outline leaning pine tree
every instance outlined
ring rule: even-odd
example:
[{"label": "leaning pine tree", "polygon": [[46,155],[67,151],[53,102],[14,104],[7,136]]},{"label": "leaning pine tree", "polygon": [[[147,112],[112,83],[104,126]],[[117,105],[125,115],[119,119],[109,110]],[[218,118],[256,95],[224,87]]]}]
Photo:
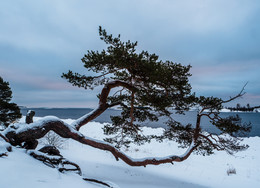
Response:
[{"label": "leaning pine tree", "polygon": [[[99,30],[100,37],[108,46],[106,50],[100,51],[88,51],[86,55],[82,58],[83,65],[89,72],[93,72],[95,76],[88,76],[70,71],[61,75],[73,85],[87,89],[92,89],[98,86],[103,86],[100,94],[98,95],[99,101],[98,107],[90,113],[85,115],[69,125],[58,118],[45,118],[38,122],[32,123],[28,125],[18,124],[14,124],[10,126],[4,131],[0,132],[0,136],[12,145],[15,146],[19,145],[24,146],[28,149],[35,149],[37,139],[41,138],[47,133],[52,130],[62,137],[73,139],[81,143],[103,150],[111,152],[117,160],[122,160],[129,165],[135,166],[158,165],[164,163],[180,162],[188,158],[193,151],[196,151],[203,154],[211,154],[214,150],[224,150],[230,153],[241,150],[246,149],[248,146],[240,144],[241,139],[236,137],[250,130],[250,126],[246,124],[241,124],[238,117],[220,118],[219,112],[223,104],[233,100],[243,95],[243,90],[234,97],[227,100],[223,100],[219,98],[202,96],[198,97],[191,93],[191,87],[188,80],[190,67],[168,61],[160,61],[157,55],[148,53],[147,51],[136,52],[137,42],[122,42],[119,37],[113,37],[100,27]],[[133,159],[121,151],[119,147],[127,146],[132,142],[139,144],[147,142],[151,139],[156,139],[161,140],[166,138],[174,140],[182,147],[186,147],[187,151],[182,155],[174,155],[158,158],[152,157],[141,159]],[[104,127],[104,133],[111,136],[104,141],[92,139],[83,135],[80,131],[81,127],[86,125],[108,109],[114,107],[120,107],[122,111],[120,116],[115,116],[111,117],[112,123]],[[156,135],[144,136],[141,132],[140,126],[143,121],[157,121],[160,117],[164,118],[168,126],[163,135]],[[172,113],[184,113],[192,107],[198,108],[197,120],[194,128],[190,124],[183,125],[172,118]],[[221,132],[219,136],[201,131],[201,117],[206,117],[210,119],[212,126],[218,127]]]},{"label": "leaning pine tree", "polygon": [[14,103],[12,103],[10,102],[12,98],[12,92],[9,86],[9,83],[4,81],[2,77],[0,77],[0,125],[6,127],[10,124],[14,122],[18,119],[21,118],[21,115],[19,107]]}]

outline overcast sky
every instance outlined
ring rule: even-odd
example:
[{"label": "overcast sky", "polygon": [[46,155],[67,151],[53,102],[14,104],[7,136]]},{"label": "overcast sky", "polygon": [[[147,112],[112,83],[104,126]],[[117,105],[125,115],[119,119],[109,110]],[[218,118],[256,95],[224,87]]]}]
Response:
[{"label": "overcast sky", "polygon": [[123,40],[138,41],[138,50],[147,50],[151,53],[157,53],[162,60],[169,60],[187,65],[192,65],[191,71],[193,75],[190,79],[193,89],[198,95],[217,96],[226,99],[237,94],[247,81],[246,91],[247,95],[233,103],[260,105],[260,0],[254,0],[129,0],[47,0],[43,1],[37,0],[19,0],[7,1],[1,0],[0,5],[0,77],[9,82],[13,92],[13,101],[21,106],[34,107],[97,107],[96,95],[100,90],[89,91],[70,86],[60,75],[69,70],[87,74],[80,60],[88,50],[100,50],[106,47],[98,36],[98,25],[103,26],[108,32],[116,35],[120,33]]}]

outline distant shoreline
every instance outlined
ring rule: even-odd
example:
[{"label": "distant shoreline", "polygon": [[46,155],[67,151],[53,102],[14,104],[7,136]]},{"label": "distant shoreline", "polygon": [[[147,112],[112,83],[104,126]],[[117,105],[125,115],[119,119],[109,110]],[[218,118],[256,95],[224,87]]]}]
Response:
[{"label": "distant shoreline", "polygon": [[[19,107],[21,111],[22,110],[34,110],[32,109],[39,110],[78,110],[76,109],[83,110],[93,110],[96,108],[80,107],[65,107],[67,108],[59,107],[30,107],[32,108],[28,107]],[[231,111],[230,109],[224,108],[219,111],[222,113],[226,113],[224,112],[231,113],[259,113],[259,111],[258,110],[250,111],[245,111],[233,110]],[[120,109],[112,108],[107,109],[110,110],[120,111]],[[191,110],[187,110],[190,112],[196,111],[196,109],[189,109]]]}]

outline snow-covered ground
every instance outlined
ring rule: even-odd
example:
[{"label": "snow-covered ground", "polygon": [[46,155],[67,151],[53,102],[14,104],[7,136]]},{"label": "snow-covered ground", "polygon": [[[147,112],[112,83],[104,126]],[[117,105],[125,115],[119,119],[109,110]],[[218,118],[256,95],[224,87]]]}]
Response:
[{"label": "snow-covered ground", "polygon": [[[204,156],[192,154],[185,162],[170,164],[165,164],[157,166],[137,167],[131,167],[121,161],[116,161],[112,154],[79,143],[72,140],[68,140],[64,143],[64,147],[60,152],[65,158],[78,164],[81,168],[83,173],[83,177],[98,179],[113,184],[115,188],[170,188],[177,187],[181,188],[198,187],[246,187],[255,188],[260,187],[260,137],[244,138],[244,143],[250,146],[246,151],[239,152],[232,156],[224,152],[216,152],[210,156]],[[29,156],[24,149],[13,148],[14,151],[9,153],[8,157],[4,157],[0,158],[0,188],[7,188],[32,187],[43,188],[47,187],[64,188],[69,188],[73,187],[82,188],[92,188],[105,187],[97,184],[83,181],[82,177],[72,172],[61,173],[56,169],[51,168],[36,160]],[[172,154],[181,154],[185,151],[181,149],[172,141],[166,141],[159,143],[153,140],[151,143],[140,146],[134,145],[123,151],[133,158],[140,158],[154,156],[160,157]],[[81,132],[90,137],[98,139],[104,139],[102,128],[103,124],[93,122],[82,128]],[[161,128],[154,129],[145,127],[143,130],[145,134],[153,133],[157,134],[161,134],[162,130]],[[236,174],[226,174],[229,169],[235,169]],[[69,119],[65,122],[70,123],[74,121]]]}]

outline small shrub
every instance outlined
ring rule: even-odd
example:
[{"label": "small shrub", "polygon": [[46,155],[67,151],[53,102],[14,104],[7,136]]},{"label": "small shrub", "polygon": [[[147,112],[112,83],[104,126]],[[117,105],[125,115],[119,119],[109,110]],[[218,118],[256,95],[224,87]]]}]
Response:
[{"label": "small shrub", "polygon": [[236,174],[236,169],[233,167],[229,167],[227,170],[227,174],[228,176],[232,174]]},{"label": "small shrub", "polygon": [[52,131],[51,131],[47,133],[42,140],[41,139],[42,144],[46,145],[55,146],[57,148],[61,148],[59,149],[63,148],[64,144],[66,140],[61,137],[54,132]]}]

